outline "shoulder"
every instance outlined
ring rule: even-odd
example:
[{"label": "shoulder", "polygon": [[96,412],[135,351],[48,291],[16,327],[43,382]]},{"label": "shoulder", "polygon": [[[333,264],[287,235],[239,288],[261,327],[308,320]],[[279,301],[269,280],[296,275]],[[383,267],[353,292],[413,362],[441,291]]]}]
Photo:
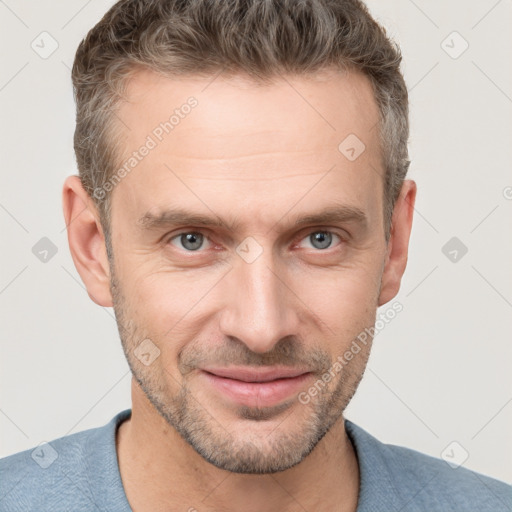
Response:
[{"label": "shoulder", "polygon": [[103,503],[98,503],[98,499],[102,500],[102,490],[114,486],[119,491],[122,486],[119,475],[115,447],[115,432],[118,424],[129,416],[131,411],[127,410],[115,416],[107,425],[59,438],[31,449],[0,459],[0,511],[12,511],[31,510],[44,511],[48,510],[57,511],[66,510],[85,511],[103,509]]},{"label": "shoulder", "polygon": [[423,510],[436,511],[508,511],[512,511],[512,486],[505,483],[459,466],[450,461],[450,457],[457,454],[448,452],[445,460],[433,457],[408,448],[382,443],[360,427],[346,420],[345,424],[347,432],[354,446],[359,460],[361,476],[361,492],[368,494],[364,499],[370,499],[369,493],[392,501],[394,505],[409,511]]}]

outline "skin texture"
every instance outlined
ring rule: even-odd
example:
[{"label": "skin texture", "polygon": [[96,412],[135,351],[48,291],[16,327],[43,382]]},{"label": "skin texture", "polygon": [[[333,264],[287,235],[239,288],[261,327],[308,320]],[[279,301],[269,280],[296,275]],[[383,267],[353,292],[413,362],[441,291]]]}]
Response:
[{"label": "skin texture", "polygon": [[[378,111],[369,81],[361,74],[329,71],[312,78],[287,76],[261,87],[242,76],[171,80],[146,71],[134,75],[118,114],[122,122],[124,162],[172,112],[192,96],[199,102],[114,189],[112,199],[112,262],[108,261],[98,212],[74,175],[65,180],[63,199],[71,253],[91,299],[103,306],[114,306],[123,347],[132,371],[132,418],[120,426],[117,441],[120,470],[128,500],[134,511],[159,510],[237,511],[356,510],[359,479],[357,459],[346,434],[342,415],[364,372],[372,343],[367,343],[306,405],[296,398],[324,375],[364,329],[374,326],[377,308],[396,296],[406,264],[416,189],[414,181],[406,180],[394,210],[390,240],[386,244],[383,217],[383,171],[378,140]],[[309,373],[298,390],[271,406],[258,394],[249,405],[237,403],[210,384],[202,369],[213,366],[298,368]],[[158,215],[172,207],[223,220],[220,226],[149,224],[140,219]],[[365,220],[341,219],[295,226],[296,220],[332,205],[361,210]],[[349,134],[356,134],[367,149],[352,162],[337,149]],[[141,341],[150,339],[151,364],[145,364],[136,356]],[[241,257],[240,248],[249,248],[250,262]],[[191,243],[178,234],[198,233]]]}]

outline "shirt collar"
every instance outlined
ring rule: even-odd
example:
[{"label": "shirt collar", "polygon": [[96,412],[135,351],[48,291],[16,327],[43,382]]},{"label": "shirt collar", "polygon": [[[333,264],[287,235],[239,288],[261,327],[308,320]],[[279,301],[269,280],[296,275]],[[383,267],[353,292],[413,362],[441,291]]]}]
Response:
[{"label": "shirt collar", "polygon": [[348,436],[354,448],[358,460],[360,476],[360,485],[357,512],[380,512],[384,510],[403,510],[404,502],[392,478],[393,473],[389,466],[391,459],[386,456],[386,446],[361,428],[350,421],[345,419],[345,428]]}]

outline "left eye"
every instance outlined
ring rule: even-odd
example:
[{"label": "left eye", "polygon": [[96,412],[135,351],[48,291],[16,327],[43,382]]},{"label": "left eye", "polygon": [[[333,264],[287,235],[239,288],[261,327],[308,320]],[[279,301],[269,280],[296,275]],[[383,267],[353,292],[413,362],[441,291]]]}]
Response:
[{"label": "left eye", "polygon": [[181,246],[181,247],[188,251],[196,251],[202,247],[204,241],[208,239],[203,234],[196,232],[184,232],[173,237],[170,241],[173,245],[177,245],[175,242],[177,241]]},{"label": "left eye", "polygon": [[313,247],[313,248],[321,250],[325,250],[331,246],[333,239],[333,235],[341,240],[339,236],[331,232],[327,231],[314,231],[304,238],[303,240],[309,241]]}]

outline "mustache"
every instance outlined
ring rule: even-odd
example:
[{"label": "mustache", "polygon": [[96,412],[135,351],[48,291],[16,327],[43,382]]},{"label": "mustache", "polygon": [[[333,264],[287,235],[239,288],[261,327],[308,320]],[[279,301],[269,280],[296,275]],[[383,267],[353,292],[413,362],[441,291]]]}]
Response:
[{"label": "mustache", "polygon": [[228,338],[224,344],[213,347],[207,344],[196,344],[184,347],[178,355],[178,367],[181,374],[185,375],[198,368],[209,366],[246,366],[250,367],[271,366],[286,366],[296,368],[304,368],[312,372],[321,374],[328,370],[332,364],[331,356],[324,350],[317,348],[310,348],[306,349],[304,344],[293,338],[280,339],[270,351],[263,353],[252,352],[241,340]]}]

